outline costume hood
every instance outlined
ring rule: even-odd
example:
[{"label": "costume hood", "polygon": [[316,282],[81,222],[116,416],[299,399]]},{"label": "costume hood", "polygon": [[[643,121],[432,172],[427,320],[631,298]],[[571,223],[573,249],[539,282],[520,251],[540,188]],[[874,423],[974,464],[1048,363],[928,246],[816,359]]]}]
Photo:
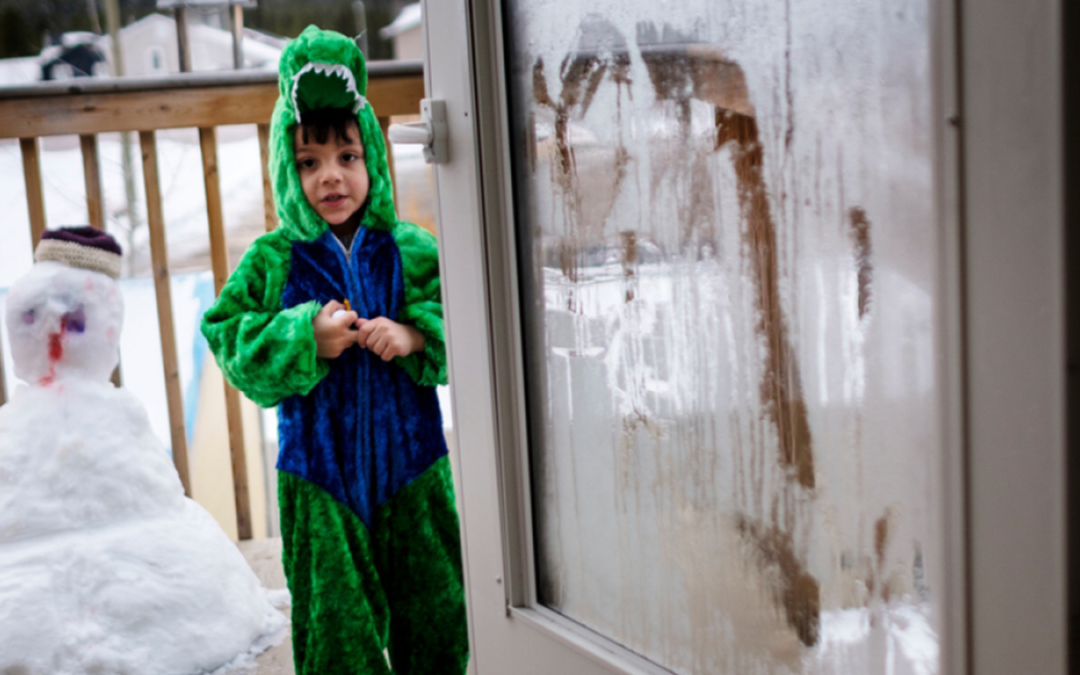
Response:
[{"label": "costume hood", "polygon": [[390,230],[397,220],[382,131],[371,105],[366,99],[367,74],[364,56],[353,40],[337,32],[322,30],[311,24],[285,47],[279,63],[279,96],[274,109],[271,126],[270,171],[281,226],[290,237],[305,241],[314,240],[327,230],[327,224],[309,204],[303,192],[296,166],[293,143],[295,126],[307,111],[330,107],[352,108],[356,114],[365,151],[365,161],[370,181],[369,194],[361,225],[371,229]]}]

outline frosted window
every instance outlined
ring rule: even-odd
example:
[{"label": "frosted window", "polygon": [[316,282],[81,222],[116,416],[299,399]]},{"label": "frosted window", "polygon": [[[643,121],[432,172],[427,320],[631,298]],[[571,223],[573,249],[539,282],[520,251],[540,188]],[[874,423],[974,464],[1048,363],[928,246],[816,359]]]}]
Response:
[{"label": "frosted window", "polygon": [[926,0],[704,0],[677,3],[637,0],[507,0],[518,239],[522,273],[539,601],[678,673],[938,673],[937,623],[940,454],[934,366],[935,240],[930,138],[929,21]]}]

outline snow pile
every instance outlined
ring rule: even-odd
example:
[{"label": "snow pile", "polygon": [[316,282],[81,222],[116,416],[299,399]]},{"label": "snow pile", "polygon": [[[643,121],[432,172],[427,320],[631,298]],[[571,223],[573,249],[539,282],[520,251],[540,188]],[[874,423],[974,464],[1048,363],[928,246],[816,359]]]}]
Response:
[{"label": "snow pile", "polygon": [[94,673],[153,675],[186,675],[211,671],[268,645],[285,623],[235,546],[204,509],[185,497],[175,469],[150,427],[144,407],[129,391],[113,387],[106,379],[116,359],[122,309],[117,284],[106,275],[40,262],[10,293],[5,311],[17,375],[26,382],[0,410],[0,672],[27,675],[80,675]]},{"label": "snow pile", "polygon": [[873,664],[884,663],[885,672],[891,675],[935,675],[940,669],[939,638],[933,624],[932,605],[906,598],[902,601],[878,605],[871,608],[836,609],[823,612],[821,618],[821,643],[816,651],[806,656],[803,663],[804,671],[826,675],[855,672],[853,668],[861,668],[860,672],[873,672]]}]

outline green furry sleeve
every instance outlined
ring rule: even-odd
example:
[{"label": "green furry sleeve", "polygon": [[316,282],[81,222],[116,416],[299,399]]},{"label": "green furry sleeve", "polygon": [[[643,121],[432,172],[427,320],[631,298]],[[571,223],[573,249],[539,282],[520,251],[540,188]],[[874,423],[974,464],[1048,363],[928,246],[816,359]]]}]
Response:
[{"label": "green furry sleeve", "polygon": [[402,261],[404,285],[404,304],[398,316],[398,322],[416,327],[425,337],[425,347],[423,351],[395,359],[417,384],[428,386],[447,383],[445,343],[438,260],[437,241],[433,235],[419,227],[410,223],[399,222],[393,229],[393,236],[398,246]]},{"label": "green furry sleeve", "polygon": [[317,357],[312,320],[321,307],[314,301],[282,310],[282,292],[288,276],[290,243],[276,232],[264,236],[252,244],[236,269],[230,276],[216,301],[204,315],[201,327],[218,364],[229,382],[258,405],[269,408],[291,395],[308,393],[329,371],[328,363]]}]

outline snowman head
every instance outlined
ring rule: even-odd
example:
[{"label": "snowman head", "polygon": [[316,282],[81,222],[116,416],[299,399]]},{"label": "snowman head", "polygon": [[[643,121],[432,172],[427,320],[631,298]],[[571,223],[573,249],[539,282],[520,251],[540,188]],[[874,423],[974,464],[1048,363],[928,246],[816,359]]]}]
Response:
[{"label": "snowman head", "polygon": [[46,230],[35,252],[36,265],[13,286],[6,303],[6,318],[16,376],[31,384],[47,386],[64,379],[71,378],[106,381],[118,362],[118,347],[123,315],[123,303],[116,280],[120,271],[121,251],[114,238],[99,230],[86,226]]}]

